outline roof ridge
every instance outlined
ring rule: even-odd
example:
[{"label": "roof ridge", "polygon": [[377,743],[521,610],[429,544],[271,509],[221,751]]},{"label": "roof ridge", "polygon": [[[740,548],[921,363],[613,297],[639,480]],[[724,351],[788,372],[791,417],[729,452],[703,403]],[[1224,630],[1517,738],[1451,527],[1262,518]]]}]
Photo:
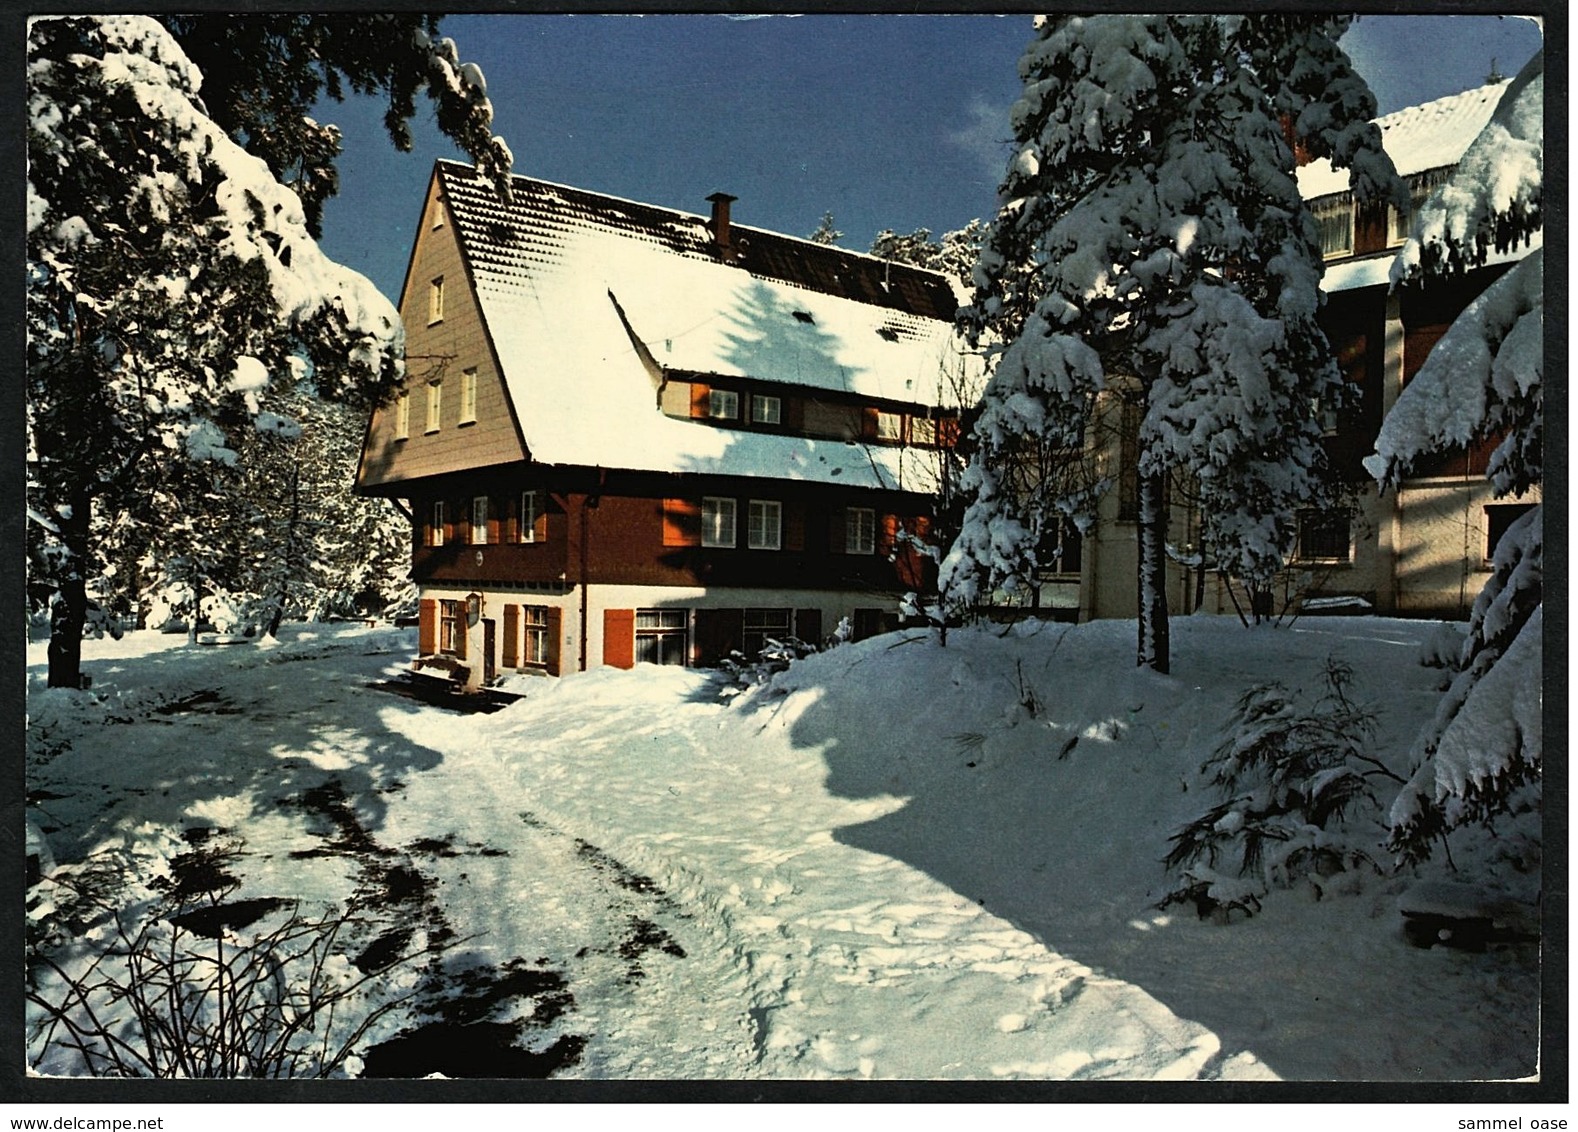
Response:
[{"label": "roof ridge", "polygon": [[1424,102],[1410,105],[1372,119],[1372,123],[1383,128],[1392,120],[1415,116],[1420,112],[1449,103],[1468,100],[1472,97],[1485,94],[1492,91],[1503,90],[1513,80],[1509,77],[1499,82],[1484,84]]},{"label": "roof ridge", "polygon": [[[803,236],[798,236],[757,225],[745,224],[732,220],[729,227],[750,234],[764,235],[777,239],[789,240],[822,250],[819,254],[836,254],[850,256],[951,281],[948,273],[906,262],[829,244],[822,244]],[[661,205],[543,178],[512,172],[511,179],[596,198],[606,201],[667,213],[679,220],[695,220],[705,229],[709,218],[704,214],[680,210],[667,205]],[[450,166],[476,176],[483,176],[475,166],[452,158],[437,158],[436,166]]]}]

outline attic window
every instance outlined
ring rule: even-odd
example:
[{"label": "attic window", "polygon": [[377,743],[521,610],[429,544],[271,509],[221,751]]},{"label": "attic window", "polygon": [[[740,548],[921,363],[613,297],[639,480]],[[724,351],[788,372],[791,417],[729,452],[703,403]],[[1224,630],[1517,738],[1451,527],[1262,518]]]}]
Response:
[{"label": "attic window", "polygon": [[815,322],[813,315],[807,311],[796,310],[791,312],[794,318],[802,323],[811,324]]},{"label": "attic window", "polygon": [[898,332],[889,326],[878,327],[876,332],[879,336],[888,341],[893,342],[898,342]]},{"label": "attic window", "polygon": [[445,294],[443,277],[439,276],[431,280],[430,285],[429,323],[433,324],[442,321],[444,317],[444,302]]}]

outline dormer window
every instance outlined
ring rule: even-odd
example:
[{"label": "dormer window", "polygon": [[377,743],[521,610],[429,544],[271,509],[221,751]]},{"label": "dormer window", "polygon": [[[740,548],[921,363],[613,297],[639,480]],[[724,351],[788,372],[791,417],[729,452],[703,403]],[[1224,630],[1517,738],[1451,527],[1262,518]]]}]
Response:
[{"label": "dormer window", "polygon": [[901,441],[903,437],[903,418],[902,414],[878,410],[876,416],[876,436],[878,440]]},{"label": "dormer window", "polygon": [[759,424],[777,425],[781,423],[781,401],[779,397],[762,395],[752,395],[750,400],[751,422]]},{"label": "dormer window", "polygon": [[739,396],[735,391],[712,389],[709,394],[708,408],[709,416],[715,419],[726,419],[733,420],[739,418]]}]

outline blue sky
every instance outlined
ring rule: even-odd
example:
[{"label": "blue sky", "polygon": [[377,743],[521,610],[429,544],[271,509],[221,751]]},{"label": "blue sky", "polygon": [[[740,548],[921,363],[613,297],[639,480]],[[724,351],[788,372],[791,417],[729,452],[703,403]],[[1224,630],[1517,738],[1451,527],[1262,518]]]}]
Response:
[{"label": "blue sky", "polygon": [[[447,17],[442,29],[486,75],[499,132],[515,153],[517,173],[701,214],[714,190],[735,194],[738,222],[804,236],[831,210],[844,247],[864,251],[881,228],[943,232],[991,214],[1006,153],[1007,110],[1020,91],[1016,62],[1032,33],[1028,16],[811,15],[746,18],[711,15],[468,15]],[[326,210],[323,246],[332,257],[368,275],[391,299],[397,298],[432,161],[459,155],[419,106],[413,153],[397,154],[382,132],[378,105],[366,99],[322,108],[320,117],[343,126],[342,192]],[[1540,32],[1528,20],[1475,16],[1370,16],[1359,19],[1343,43],[1377,95],[1382,113],[1480,85],[1492,65],[1513,75],[1539,46]]]}]

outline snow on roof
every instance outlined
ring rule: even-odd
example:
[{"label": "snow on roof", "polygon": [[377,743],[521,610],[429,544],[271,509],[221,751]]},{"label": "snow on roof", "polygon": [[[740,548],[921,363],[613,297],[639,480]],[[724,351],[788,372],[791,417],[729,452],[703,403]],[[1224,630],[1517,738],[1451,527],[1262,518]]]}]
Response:
[{"label": "snow on roof", "polygon": [[[1389,114],[1374,120],[1382,132],[1384,146],[1399,174],[1405,177],[1456,164],[1489,121],[1506,87],[1506,82],[1491,84]],[[1329,160],[1322,158],[1298,169],[1300,193],[1306,200],[1349,191],[1348,170],[1334,170]]]},{"label": "snow on roof", "polygon": [[929,406],[947,404],[945,371],[979,362],[962,354],[951,322],[957,299],[945,276],[734,224],[735,262],[721,262],[704,218],[516,176],[514,203],[502,205],[485,179],[468,166],[440,161],[437,172],[466,254],[481,307],[531,455],[539,462],[916,488],[915,454],[896,449],[727,429],[668,417],[659,411],[654,377],[641,356],[643,348],[666,373],[734,376]]}]

